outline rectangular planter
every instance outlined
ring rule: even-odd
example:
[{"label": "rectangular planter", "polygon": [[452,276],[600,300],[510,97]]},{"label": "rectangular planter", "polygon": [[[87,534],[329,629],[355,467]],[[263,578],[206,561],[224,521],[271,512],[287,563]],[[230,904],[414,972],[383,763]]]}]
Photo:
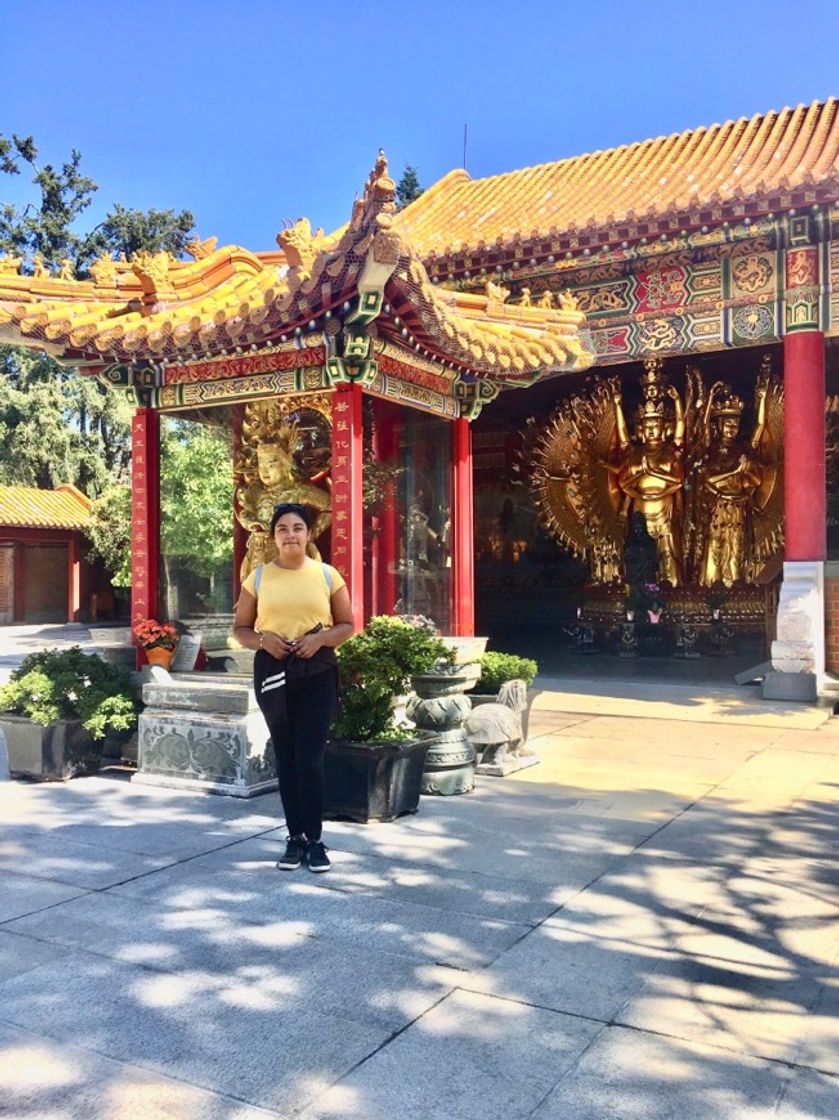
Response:
[{"label": "rectangular planter", "polygon": [[24,716],[1,714],[0,727],[5,737],[9,759],[9,766],[12,777],[25,777],[48,781],[62,781],[79,775],[97,773],[101,755],[100,746],[83,726],[81,720],[60,720],[45,726],[37,723]]},{"label": "rectangular planter", "polygon": [[324,817],[328,819],[349,819],[363,823],[391,821],[404,814],[416,812],[419,805],[420,791],[426,754],[434,736],[426,736],[393,743],[367,743],[333,740],[327,744],[324,760]]}]

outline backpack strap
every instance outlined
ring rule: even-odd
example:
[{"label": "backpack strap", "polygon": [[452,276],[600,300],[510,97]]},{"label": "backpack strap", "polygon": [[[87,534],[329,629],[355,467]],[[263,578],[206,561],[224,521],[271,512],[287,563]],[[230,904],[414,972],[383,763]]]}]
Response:
[{"label": "backpack strap", "polygon": [[331,597],[333,585],[333,580],[332,573],[328,565],[322,562],[322,567],[324,578],[328,588]]},{"label": "backpack strap", "polygon": [[258,599],[259,588],[261,583],[264,565],[260,564],[256,569],[254,581],[254,597]]}]

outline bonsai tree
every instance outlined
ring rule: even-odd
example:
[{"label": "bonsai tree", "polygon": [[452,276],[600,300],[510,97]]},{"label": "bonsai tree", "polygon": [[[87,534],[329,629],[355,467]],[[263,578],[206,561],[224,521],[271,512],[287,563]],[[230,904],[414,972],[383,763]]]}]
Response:
[{"label": "bonsai tree", "polygon": [[481,675],[473,690],[477,694],[497,694],[504,683],[516,679],[524,680],[529,688],[539,670],[536,660],[507,653],[488,651],[481,656]]},{"label": "bonsai tree", "polygon": [[404,737],[404,732],[395,726],[393,709],[394,701],[408,690],[411,676],[427,672],[440,662],[452,663],[453,654],[437,636],[395,617],[379,616],[370,619],[364,631],[353,636],[337,649],[341,680],[341,709],[334,726],[336,738],[366,742],[370,740],[389,741]]},{"label": "bonsai tree", "polygon": [[0,689],[0,710],[27,717],[36,723],[47,725],[55,721],[79,719],[94,740],[103,739],[109,731],[132,731],[137,725],[137,706],[131,694],[129,675],[123,670],[107,663],[94,654],[85,654],[78,645],[66,650],[48,650],[28,655],[11,674],[9,682]]}]

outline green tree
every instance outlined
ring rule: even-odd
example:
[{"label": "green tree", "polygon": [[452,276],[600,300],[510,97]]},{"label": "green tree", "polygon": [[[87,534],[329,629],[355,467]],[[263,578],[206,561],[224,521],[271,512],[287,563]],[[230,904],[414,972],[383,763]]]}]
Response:
[{"label": "green tree", "polygon": [[8,203],[0,204],[0,250],[22,256],[27,265],[37,252],[48,267],[55,269],[66,259],[73,260],[75,275],[84,276],[93,259],[104,254],[129,257],[140,249],[155,252],[166,250],[176,255],[180,254],[195,223],[190,211],[127,209],[116,203],[99,226],[83,235],[74,228],[78,216],[89,206],[98,187],[94,180],[80,173],[81,155],[75,148],[60,168],[50,163],[39,165],[38,150],[32,136],[22,137],[13,134],[11,140],[0,134],[0,171],[18,176],[26,166],[31,172],[36,197],[21,208]]},{"label": "green tree", "polygon": [[18,348],[0,348],[0,483],[51,488],[60,483],[72,483],[94,499],[110,484],[126,479],[130,456],[130,408],[125,400],[96,381],[59,366],[46,355]]},{"label": "green tree", "polygon": [[92,520],[87,532],[93,557],[100,558],[111,575],[113,587],[131,587],[131,489],[127,482],[109,485],[93,503],[91,512]]},{"label": "green tree", "polygon": [[398,210],[404,209],[424,192],[424,188],[420,184],[416,169],[412,165],[407,164],[399,181],[396,190]]},{"label": "green tree", "polygon": [[[74,369],[62,366],[43,353],[16,347],[0,347],[0,483],[50,488],[62,482],[72,483],[95,500],[91,536],[94,554],[102,559],[118,587],[130,585],[130,408],[122,396]],[[76,228],[77,219],[90,204],[98,185],[81,171],[81,155],[75,149],[63,164],[41,163],[33,137],[0,137],[0,171],[12,176],[31,171],[34,198],[21,207],[0,203],[0,250],[22,258],[25,268],[31,267],[35,253],[53,271],[70,258],[77,276],[84,276],[92,260],[104,254],[129,257],[139,250],[181,253],[195,220],[189,211],[127,209],[116,203],[99,226],[85,233]]]},{"label": "green tree", "polygon": [[172,562],[177,558],[184,561],[193,573],[208,580],[211,600],[215,594],[215,579],[232,564],[233,470],[231,447],[225,433],[196,422],[176,420],[165,425],[162,435],[161,470],[161,545],[168,584],[172,584]]}]

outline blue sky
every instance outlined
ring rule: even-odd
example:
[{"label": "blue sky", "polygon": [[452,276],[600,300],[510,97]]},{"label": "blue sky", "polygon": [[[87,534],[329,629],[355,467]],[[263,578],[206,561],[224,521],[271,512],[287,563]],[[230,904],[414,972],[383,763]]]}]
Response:
[{"label": "blue sky", "polygon": [[[463,126],[469,127],[468,170],[475,177],[839,94],[839,5],[816,0],[800,5],[777,2],[622,3],[606,0],[572,4],[542,0],[358,3],[325,2],[150,0],[135,4],[0,0],[0,133],[34,134],[44,160],[61,161],[73,145],[83,152],[83,168],[101,187],[84,226],[94,224],[116,200],[131,207],[191,208],[200,234],[258,249],[272,248],[283,217],[306,215],[329,230],[344,222],[381,145],[397,178],[406,162],[414,163],[425,186],[462,163]],[[27,184],[1,177],[0,200],[19,202]]]}]

